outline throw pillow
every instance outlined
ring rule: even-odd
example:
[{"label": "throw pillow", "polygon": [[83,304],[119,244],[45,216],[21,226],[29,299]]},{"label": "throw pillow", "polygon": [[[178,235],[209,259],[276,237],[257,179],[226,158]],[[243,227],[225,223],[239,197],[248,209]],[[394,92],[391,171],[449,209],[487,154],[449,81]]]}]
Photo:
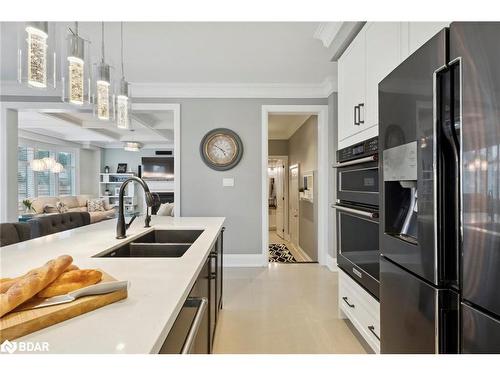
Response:
[{"label": "throw pillow", "polygon": [[68,207],[64,202],[60,201],[56,203],[56,208],[59,213],[64,213],[68,212]]},{"label": "throw pillow", "polygon": [[101,211],[105,211],[103,201],[100,199],[90,199],[92,200],[87,200],[87,208],[88,212],[94,212]]},{"label": "throw pillow", "polygon": [[56,206],[54,205],[49,204],[45,204],[43,207],[43,213],[57,213],[59,212]]},{"label": "throw pillow", "polygon": [[172,203],[163,203],[165,204],[161,204],[157,212],[157,215],[160,216],[173,216],[173,212],[174,204]]}]

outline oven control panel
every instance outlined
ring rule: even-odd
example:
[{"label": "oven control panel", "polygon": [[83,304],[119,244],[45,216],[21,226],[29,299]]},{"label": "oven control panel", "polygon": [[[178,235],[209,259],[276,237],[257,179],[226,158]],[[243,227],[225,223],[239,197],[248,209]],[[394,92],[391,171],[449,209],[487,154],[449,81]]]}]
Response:
[{"label": "oven control panel", "polygon": [[358,159],[376,154],[377,154],[378,150],[378,137],[375,137],[351,146],[342,149],[337,151],[337,162],[341,163],[352,160]]}]

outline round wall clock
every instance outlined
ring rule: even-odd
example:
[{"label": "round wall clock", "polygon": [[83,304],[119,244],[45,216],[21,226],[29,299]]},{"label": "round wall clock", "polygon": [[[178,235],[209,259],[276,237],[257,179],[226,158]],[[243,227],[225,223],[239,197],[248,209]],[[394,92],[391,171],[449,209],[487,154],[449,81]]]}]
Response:
[{"label": "round wall clock", "polygon": [[232,130],[224,128],[218,128],[210,131],[204,136],[200,144],[200,152],[202,159],[206,165],[215,170],[222,171],[228,170],[233,168],[240,162],[243,152],[243,145],[239,136]]}]

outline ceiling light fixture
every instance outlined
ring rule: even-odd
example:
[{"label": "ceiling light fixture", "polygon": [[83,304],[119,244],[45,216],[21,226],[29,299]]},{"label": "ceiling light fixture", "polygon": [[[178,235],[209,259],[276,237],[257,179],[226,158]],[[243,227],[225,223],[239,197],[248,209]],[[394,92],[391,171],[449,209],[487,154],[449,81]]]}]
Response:
[{"label": "ceiling light fixture", "polygon": [[51,170],[57,163],[55,159],[50,157],[46,157],[42,159],[45,165],[45,170]]},{"label": "ceiling light fixture", "polygon": [[49,27],[49,22],[28,22],[21,24],[18,33],[18,40],[17,69],[18,82],[33,88],[45,89],[49,87],[56,88],[56,66],[55,61],[56,55],[54,47],[55,41],[55,27]]},{"label": "ceiling light fixture", "polygon": [[124,145],[124,149],[125,151],[129,151],[138,152],[142,148],[142,144],[138,142],[125,142]]},{"label": "ceiling light fixture", "polygon": [[66,53],[63,54],[62,69],[62,100],[76,105],[82,105],[91,101],[91,88],[89,54],[89,42],[79,35],[79,25],[76,21],[74,31],[70,28],[66,39]]},{"label": "ceiling light fixture", "polygon": [[111,77],[111,66],[105,62],[104,24],[103,21],[101,24],[101,47],[102,57],[100,62],[96,64],[96,70],[95,75],[96,79],[95,84],[95,88],[94,113],[98,119],[107,121],[113,119],[114,112],[111,108],[111,105],[114,105],[113,96],[113,87]]},{"label": "ceiling light fixture", "polygon": [[129,83],[125,80],[124,69],[123,46],[123,22],[121,22],[121,72],[122,76],[120,82],[119,92],[116,98],[115,109],[116,107],[116,122],[118,128],[126,129],[130,129],[130,125],[131,119],[130,120],[131,110],[131,99],[129,89]]},{"label": "ceiling light fixture", "polygon": [[38,172],[45,171],[46,169],[45,163],[43,159],[33,159],[30,163],[31,169],[36,172]]},{"label": "ceiling light fixture", "polygon": [[61,164],[57,162],[56,162],[54,166],[51,168],[51,172],[56,173],[60,173],[64,171],[64,166]]}]

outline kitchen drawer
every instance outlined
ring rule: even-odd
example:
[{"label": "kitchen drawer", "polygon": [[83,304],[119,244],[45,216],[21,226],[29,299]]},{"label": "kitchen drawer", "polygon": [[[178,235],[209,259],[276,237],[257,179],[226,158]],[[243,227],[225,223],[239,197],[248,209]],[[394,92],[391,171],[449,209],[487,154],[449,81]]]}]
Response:
[{"label": "kitchen drawer", "polygon": [[343,271],[339,269],[339,308],[347,317],[365,340],[376,353],[380,353],[380,311],[379,302],[354,281]]}]

